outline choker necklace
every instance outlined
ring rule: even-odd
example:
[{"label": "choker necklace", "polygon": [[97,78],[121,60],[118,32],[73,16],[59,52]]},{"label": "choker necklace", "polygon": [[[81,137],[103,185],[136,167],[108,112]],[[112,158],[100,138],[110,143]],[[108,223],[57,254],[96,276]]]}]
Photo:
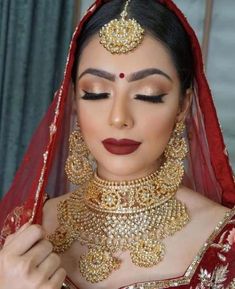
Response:
[{"label": "choker necklace", "polygon": [[88,253],[80,257],[78,266],[83,277],[89,282],[96,283],[106,279],[111,274],[113,270],[117,270],[121,264],[121,260],[113,256],[116,252],[129,250],[132,262],[139,267],[150,267],[158,264],[163,258],[165,254],[165,247],[162,240],[180,230],[188,223],[189,217],[185,205],[175,198],[175,193],[181,183],[184,172],[180,167],[179,163],[167,161],[160,168],[160,170],[153,173],[146,177],[135,180],[121,182],[107,181],[100,179],[95,173],[91,180],[74,192],[66,199],[60,202],[58,206],[58,216],[59,226],[54,233],[47,237],[52,242],[55,252],[60,253],[65,251],[71,246],[74,241],[78,241],[83,245],[88,246]]}]

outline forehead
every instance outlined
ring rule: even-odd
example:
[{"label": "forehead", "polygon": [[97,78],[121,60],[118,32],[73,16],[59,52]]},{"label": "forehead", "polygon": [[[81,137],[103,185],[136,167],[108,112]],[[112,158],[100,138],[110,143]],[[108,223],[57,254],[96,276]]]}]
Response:
[{"label": "forehead", "polygon": [[160,69],[170,75],[172,79],[177,78],[177,72],[168,50],[161,42],[148,35],[145,35],[143,42],[134,50],[128,53],[129,54],[114,55],[107,51],[99,42],[99,35],[94,35],[84,48],[80,57],[80,60],[78,68],[78,74],[81,74],[85,69],[89,68],[93,68],[105,70],[115,74],[117,73],[124,72],[127,74],[144,69],[151,68],[155,68]]}]

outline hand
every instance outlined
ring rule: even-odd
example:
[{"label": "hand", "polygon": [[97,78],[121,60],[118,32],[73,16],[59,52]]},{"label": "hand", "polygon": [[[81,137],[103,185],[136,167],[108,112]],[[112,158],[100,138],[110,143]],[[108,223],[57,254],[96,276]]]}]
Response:
[{"label": "hand", "polygon": [[52,252],[52,244],[44,238],[44,231],[41,226],[35,225],[25,224],[15,233],[7,237],[6,241],[0,253],[0,289],[60,289],[66,276],[66,271],[60,267],[61,263],[60,257],[56,254]]}]

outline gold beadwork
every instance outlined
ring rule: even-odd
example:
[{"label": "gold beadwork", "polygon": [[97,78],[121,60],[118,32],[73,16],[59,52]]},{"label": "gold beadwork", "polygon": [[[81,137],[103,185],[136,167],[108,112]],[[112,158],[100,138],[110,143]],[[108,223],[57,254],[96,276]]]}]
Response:
[{"label": "gold beadwork", "polygon": [[78,129],[71,133],[71,134],[69,138],[69,155],[66,161],[65,170],[66,173],[69,180],[70,181],[74,184],[78,185],[83,183],[89,180],[93,174],[93,170],[89,160],[89,151],[84,141],[80,131],[79,129]]},{"label": "gold beadwork", "polygon": [[173,132],[173,135],[168,144],[164,152],[164,153],[167,158],[178,159],[184,159],[187,153],[187,147],[185,139],[181,137],[185,129],[185,124],[182,122],[178,122]]},{"label": "gold beadwork", "polygon": [[153,239],[149,239],[147,240],[142,240],[135,245],[132,249],[130,253],[131,257],[133,263],[140,267],[150,267],[157,264],[163,259],[165,251],[165,247],[163,243]]},{"label": "gold beadwork", "polygon": [[[60,202],[58,206],[58,216],[59,226],[54,233],[48,237],[57,253],[66,251],[74,241],[78,240],[81,244],[88,246],[88,253],[82,256],[79,261],[79,268],[82,275],[86,280],[95,283],[106,279],[113,271],[118,269],[121,264],[120,260],[113,256],[114,253],[129,250],[132,262],[136,265],[142,267],[150,267],[158,264],[163,258],[165,254],[165,247],[163,239],[182,229],[190,220],[185,205],[175,198],[175,194],[180,185],[184,173],[182,156],[187,152],[184,146],[178,150],[172,147],[172,143],[182,143],[182,134],[185,127],[181,124],[177,124],[165,152],[165,160],[158,170],[148,176],[135,180],[119,182],[102,180],[95,174],[88,182],[72,193],[70,197]],[[178,158],[176,152],[180,152]]]},{"label": "gold beadwork", "polygon": [[144,34],[144,29],[140,25],[135,19],[127,19],[127,14],[128,16],[127,10],[128,4],[131,2],[128,0],[125,5],[123,12],[121,14],[121,19],[116,19],[112,20],[107,24],[102,27],[99,34],[100,36],[100,42],[107,50],[113,54],[123,54],[127,53],[131,51],[135,48],[142,42]]},{"label": "gold beadwork", "polygon": [[92,283],[96,283],[103,280],[107,278],[113,270],[117,270],[120,266],[121,261],[112,256],[109,252],[105,251],[101,248],[97,248],[99,249],[90,249],[87,255],[82,255],[79,264],[80,271],[82,275],[86,275],[87,277],[86,279]]}]

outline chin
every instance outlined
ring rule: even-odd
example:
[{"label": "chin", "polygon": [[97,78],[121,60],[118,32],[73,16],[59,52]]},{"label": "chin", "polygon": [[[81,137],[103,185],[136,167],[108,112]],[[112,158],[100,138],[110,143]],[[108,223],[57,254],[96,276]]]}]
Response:
[{"label": "chin", "polygon": [[98,173],[101,178],[106,178],[104,179],[110,178],[110,180],[125,180],[138,178],[143,177],[146,173],[146,168],[150,167],[150,165],[138,162],[128,161],[124,159],[119,159],[118,161],[110,160],[108,164],[107,163],[103,164],[102,163],[98,164]]}]

